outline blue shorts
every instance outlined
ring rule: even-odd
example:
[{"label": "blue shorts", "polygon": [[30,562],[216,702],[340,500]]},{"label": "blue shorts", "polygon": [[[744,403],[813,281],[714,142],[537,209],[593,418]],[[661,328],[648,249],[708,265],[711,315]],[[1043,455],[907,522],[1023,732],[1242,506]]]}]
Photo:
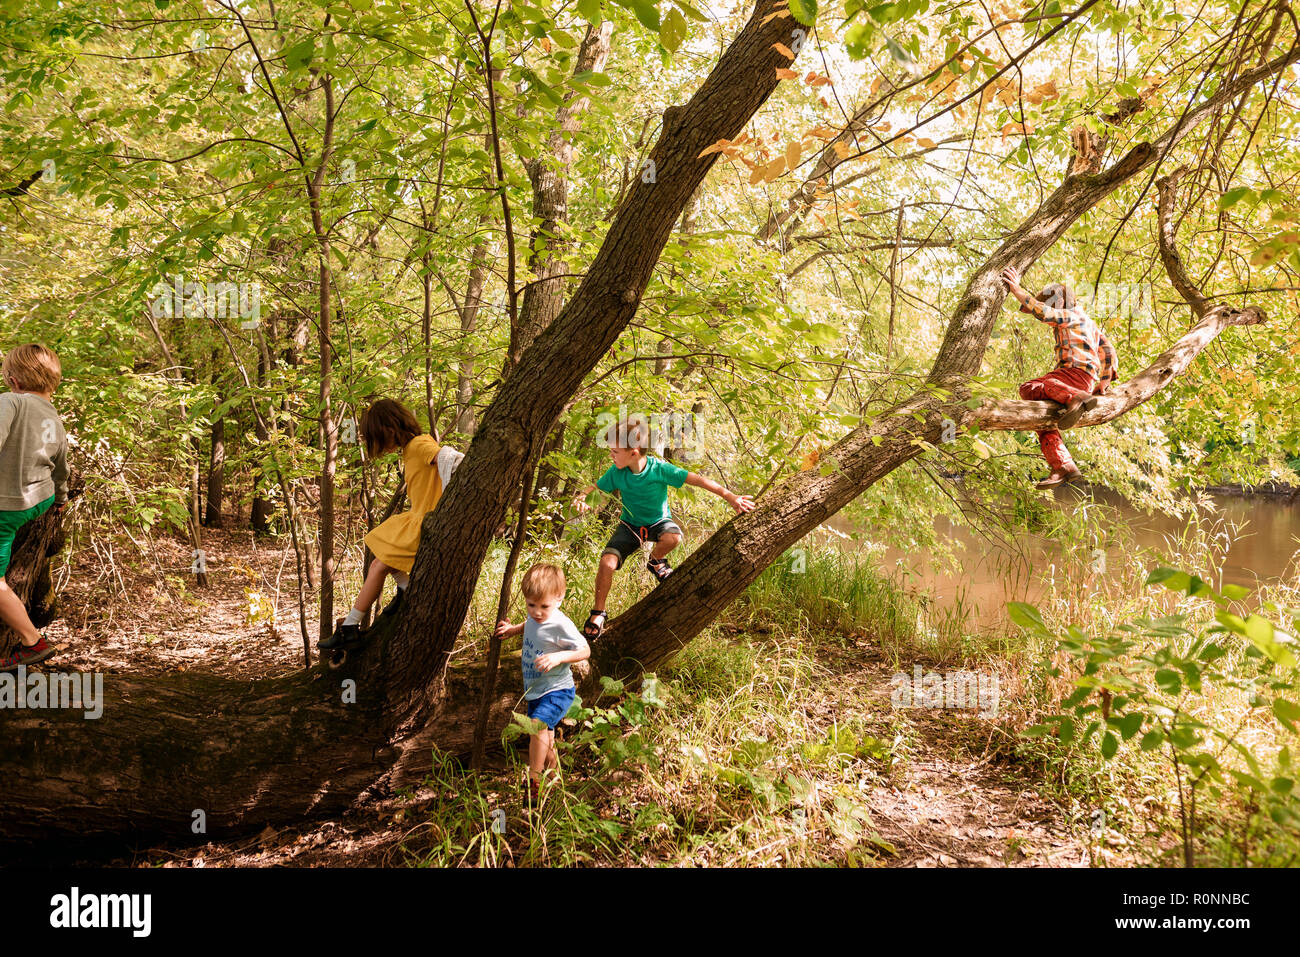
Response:
[{"label": "blue shorts", "polygon": [[540,721],[553,730],[566,715],[575,699],[576,691],[574,687],[564,688],[547,693],[536,699],[527,701],[527,713],[529,717]]}]

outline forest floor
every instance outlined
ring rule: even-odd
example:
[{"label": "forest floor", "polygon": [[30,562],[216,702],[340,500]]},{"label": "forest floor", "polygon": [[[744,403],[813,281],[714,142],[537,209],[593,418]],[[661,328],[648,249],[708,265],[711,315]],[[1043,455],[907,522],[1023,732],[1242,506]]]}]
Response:
[{"label": "forest floor", "polygon": [[[854,635],[812,644],[816,681],[802,689],[799,718],[815,728],[829,727],[851,715],[879,738],[896,742],[889,768],[856,784],[869,855],[822,858],[827,863],[865,863],[871,866],[1055,866],[1124,865],[1123,848],[1090,845],[1086,827],[1072,826],[1062,808],[1041,796],[1030,774],[990,746],[991,728],[971,711],[907,708],[901,745],[899,710],[891,706],[891,668],[871,641]],[[99,551],[80,549],[62,593],[62,617],[48,632],[61,651],[51,664],[57,667],[142,674],[184,670],[247,678],[286,674],[302,668],[303,655],[292,550],[260,544],[248,533],[213,530],[204,535],[210,586],[196,591],[189,571],[190,553],[185,544],[159,538],[152,547],[156,566],[175,570],[165,578],[133,571]],[[431,808],[446,808],[451,795],[446,778],[414,793],[361,804],[341,819],[264,832],[236,842],[190,847],[141,847],[113,864],[136,866],[384,866],[425,862]],[[525,856],[534,818],[521,806],[514,762],[499,754],[480,786],[484,807],[500,804],[505,820],[522,821],[502,842],[499,864]],[[634,771],[617,771],[609,802],[596,813],[609,818],[664,802]],[[684,856],[670,845],[657,850],[653,843],[590,864],[711,863],[707,849]],[[746,861],[755,864],[803,863],[782,850],[765,853],[761,846]],[[719,642],[766,640],[723,625]],[[596,773],[578,761],[568,772],[570,788]]]}]

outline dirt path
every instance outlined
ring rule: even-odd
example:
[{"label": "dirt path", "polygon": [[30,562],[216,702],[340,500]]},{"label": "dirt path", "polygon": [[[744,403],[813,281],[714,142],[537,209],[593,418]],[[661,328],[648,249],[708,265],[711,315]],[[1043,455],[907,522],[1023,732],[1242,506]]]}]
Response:
[{"label": "dirt path", "polygon": [[[874,831],[893,849],[879,861],[887,866],[1089,866],[1086,836],[1072,833],[1058,808],[1038,795],[1014,768],[998,764],[989,723],[966,711],[893,707],[890,667],[866,639],[841,646],[820,646],[816,658],[831,676],[804,705],[809,714],[824,724],[847,713],[861,716],[881,739],[896,738],[901,724],[905,741],[889,774],[865,795]],[[189,669],[243,678],[288,673],[303,667],[293,555],[279,543],[258,543],[247,532],[209,532],[205,541],[210,588],[194,590],[184,543],[158,541],[157,558],[171,570],[167,582],[107,565],[93,552],[82,552],[63,596],[64,616],[50,632],[64,647],[56,666],[110,672],[155,673]],[[263,833],[238,842],[183,849],[146,849],[117,863],[162,866],[389,866],[407,863],[400,846],[418,824],[431,795],[420,793],[371,803],[340,819]]]}]

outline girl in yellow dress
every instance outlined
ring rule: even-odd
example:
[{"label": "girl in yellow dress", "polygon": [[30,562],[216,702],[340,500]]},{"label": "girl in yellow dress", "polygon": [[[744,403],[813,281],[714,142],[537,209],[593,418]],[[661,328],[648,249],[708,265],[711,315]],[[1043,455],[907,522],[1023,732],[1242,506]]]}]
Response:
[{"label": "girl in yellow dress", "polygon": [[360,624],[366,612],[381,594],[385,576],[391,574],[397,585],[397,595],[382,614],[393,613],[403,600],[418,545],[422,520],[437,505],[443,490],[443,475],[450,475],[449,458],[459,454],[440,447],[436,440],[422,429],[412,412],[394,400],[382,399],[375,402],[362,417],[359,429],[370,459],[400,450],[402,454],[406,491],[411,508],[384,521],[366,535],[365,544],[375,556],[352,610],[330,638],[320,643],[321,648],[330,649],[357,642],[361,638]]}]

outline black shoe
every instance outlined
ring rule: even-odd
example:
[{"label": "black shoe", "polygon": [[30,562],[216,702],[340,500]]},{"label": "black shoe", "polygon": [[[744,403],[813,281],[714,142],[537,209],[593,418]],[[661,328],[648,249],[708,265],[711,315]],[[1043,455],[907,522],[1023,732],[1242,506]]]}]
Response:
[{"label": "black shoe", "polygon": [[382,618],[396,614],[404,602],[405,589],[398,588],[394,597],[382,610],[376,621]]},{"label": "black shoe", "polygon": [[360,625],[349,625],[340,623],[330,637],[320,642],[319,647],[324,650],[329,650],[359,644],[362,640]]}]

